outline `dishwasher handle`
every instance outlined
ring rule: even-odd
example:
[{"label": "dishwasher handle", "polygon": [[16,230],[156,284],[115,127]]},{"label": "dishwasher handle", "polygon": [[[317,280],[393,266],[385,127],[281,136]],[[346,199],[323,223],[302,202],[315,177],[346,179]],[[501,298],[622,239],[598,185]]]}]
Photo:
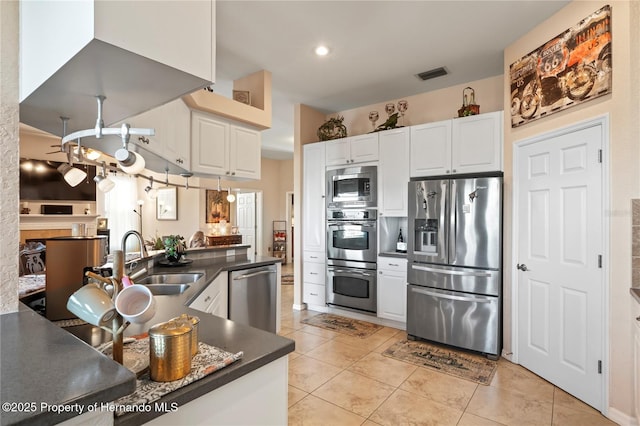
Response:
[{"label": "dishwasher handle", "polygon": [[233,278],[234,282],[236,280],[241,280],[254,277],[256,276],[270,274],[274,274],[277,272],[273,270],[263,270],[257,272],[246,274],[240,275]]}]

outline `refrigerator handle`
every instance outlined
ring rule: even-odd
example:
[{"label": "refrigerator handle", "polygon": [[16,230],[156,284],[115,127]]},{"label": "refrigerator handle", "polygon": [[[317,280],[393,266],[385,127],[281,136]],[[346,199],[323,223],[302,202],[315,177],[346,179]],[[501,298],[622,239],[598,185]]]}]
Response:
[{"label": "refrigerator handle", "polygon": [[457,185],[456,180],[451,180],[451,190],[450,199],[452,204],[451,209],[450,215],[451,219],[449,237],[449,254],[448,258],[449,264],[454,264],[455,262],[457,247]]},{"label": "refrigerator handle", "polygon": [[438,293],[430,291],[424,289],[420,289],[412,287],[411,290],[413,292],[444,299],[472,302],[483,303],[491,303],[492,301],[491,299],[482,297],[474,296],[469,297],[453,295]]},{"label": "refrigerator handle", "polygon": [[490,278],[492,273],[485,271],[464,271],[441,269],[428,267],[424,266],[412,265],[412,269],[417,270],[428,272],[438,273],[448,275],[470,276]]},{"label": "refrigerator handle", "polygon": [[436,246],[438,247],[438,251],[440,252],[440,242],[441,240],[444,246],[442,250],[442,255],[446,260],[448,253],[447,254],[448,247],[447,240],[443,237],[448,234],[447,229],[449,225],[447,221],[446,212],[448,207],[447,204],[449,201],[448,192],[447,184],[448,186],[448,181],[441,181],[441,200],[440,207],[441,205],[440,218],[440,226],[437,238]]}]

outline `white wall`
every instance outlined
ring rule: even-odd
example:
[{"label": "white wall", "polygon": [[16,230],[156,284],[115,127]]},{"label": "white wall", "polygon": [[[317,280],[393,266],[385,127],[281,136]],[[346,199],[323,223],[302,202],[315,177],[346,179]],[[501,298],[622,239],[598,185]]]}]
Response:
[{"label": "white wall", "polygon": [[0,65],[0,125],[2,131],[2,138],[0,142],[0,155],[2,159],[0,170],[0,226],[2,241],[0,245],[0,314],[18,311],[18,291],[17,287],[18,275],[19,209],[19,174],[18,169],[19,165],[18,112],[18,79],[18,62],[19,58],[18,45],[18,2],[8,2],[2,1],[0,5]]}]

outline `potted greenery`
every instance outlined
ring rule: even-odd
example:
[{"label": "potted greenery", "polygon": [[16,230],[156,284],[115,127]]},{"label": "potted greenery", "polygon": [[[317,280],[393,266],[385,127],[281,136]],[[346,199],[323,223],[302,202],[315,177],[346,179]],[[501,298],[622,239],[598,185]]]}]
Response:
[{"label": "potted greenery", "polygon": [[186,245],[183,237],[179,235],[171,235],[163,237],[163,240],[166,259],[170,262],[178,262],[184,253],[186,249]]}]

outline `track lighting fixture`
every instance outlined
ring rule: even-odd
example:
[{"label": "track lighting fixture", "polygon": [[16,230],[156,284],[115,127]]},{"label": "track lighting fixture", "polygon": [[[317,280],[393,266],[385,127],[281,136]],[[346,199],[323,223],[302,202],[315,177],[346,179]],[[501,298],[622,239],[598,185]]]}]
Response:
[{"label": "track lighting fixture", "polygon": [[111,191],[115,187],[115,183],[107,177],[106,168],[106,163],[102,161],[102,173],[95,176],[93,180],[97,185],[99,190],[105,193]]},{"label": "track lighting fixture", "polygon": [[78,185],[86,178],[87,174],[83,171],[67,163],[63,163],[57,169],[62,175],[65,180],[70,186],[74,187]]},{"label": "track lighting fixture", "polygon": [[[73,156],[69,147],[67,145],[66,150],[68,163],[61,164],[57,169],[62,175],[65,180],[70,186],[74,187],[78,185],[86,178],[87,174],[86,172],[77,168],[73,167]],[[62,118],[63,122],[63,132],[66,132],[66,125],[69,118]]]},{"label": "track lighting fixture", "polygon": [[153,176],[150,176],[149,179],[150,183],[145,189],[146,194],[148,199],[156,199],[157,197],[157,189],[153,188],[153,184],[154,180]]},{"label": "track lighting fixture", "polygon": [[66,132],[66,123],[69,118],[62,118],[64,127],[62,142],[63,147],[72,140],[87,137],[93,137],[99,139],[106,135],[117,135],[121,136],[123,143],[123,147],[117,150],[114,156],[118,161],[119,166],[125,173],[132,174],[138,174],[144,169],[145,165],[144,159],[140,154],[128,150],[128,146],[130,135],[152,136],[156,134],[154,129],[136,128],[132,128],[126,123],[119,128],[105,128],[102,116],[103,103],[106,97],[102,96],[96,96],[98,107],[98,111],[95,128],[91,129],[81,130],[65,136]]}]

